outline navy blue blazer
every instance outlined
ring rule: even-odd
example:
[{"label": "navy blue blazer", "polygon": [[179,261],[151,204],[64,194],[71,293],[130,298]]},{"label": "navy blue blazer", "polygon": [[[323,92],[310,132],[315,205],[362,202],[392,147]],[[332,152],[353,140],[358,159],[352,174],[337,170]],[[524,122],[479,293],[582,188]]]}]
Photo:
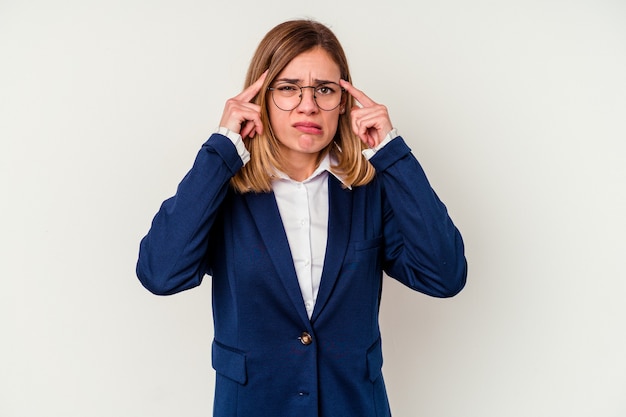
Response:
[{"label": "navy blue blazer", "polygon": [[435,297],[452,297],[465,286],[466,264],[462,239],[442,203],[431,188],[421,167],[402,138],[396,138],[370,159],[377,171],[375,179],[366,186],[344,189],[336,178],[329,174],[329,212],[328,241],[320,287],[312,318],[308,318],[298,283],[287,239],[273,193],[236,193],[229,186],[229,181],[243,164],[229,138],[215,134],[202,146],[192,168],[179,185],[176,195],[163,203],[140,247],[137,274],[143,285],[154,294],[168,295],[197,286],[208,273],[212,279],[214,330],[212,361],[216,374],[214,416],[219,417],[372,417],[391,416],[382,375],[382,350],[378,320],[383,271],[410,288]]}]

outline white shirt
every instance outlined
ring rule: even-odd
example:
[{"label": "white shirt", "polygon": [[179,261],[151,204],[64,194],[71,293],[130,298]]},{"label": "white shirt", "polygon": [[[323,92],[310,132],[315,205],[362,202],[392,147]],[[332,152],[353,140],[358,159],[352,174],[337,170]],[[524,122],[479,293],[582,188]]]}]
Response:
[{"label": "white shirt", "polygon": [[[328,154],[310,177],[301,182],[294,181],[285,174],[278,172],[278,178],[272,182],[272,186],[290,248],[292,257],[304,304],[309,318],[311,318],[315,305],[319,289],[324,262],[328,236],[329,199],[328,194],[328,177],[329,173],[336,176],[339,180],[343,182],[341,178],[332,173],[330,169],[331,160]],[[249,153],[246,149],[240,135],[220,126],[217,132],[229,138],[237,148],[238,153],[244,164],[250,160]],[[377,147],[364,150],[363,154],[369,160],[379,150],[398,135],[394,128]]]},{"label": "white shirt", "polygon": [[330,170],[330,158],[328,154],[311,176],[302,182],[294,181],[285,174],[279,173],[278,178],[272,182],[272,186],[289,244],[299,284],[307,314],[311,318],[317,297],[324,263],[328,234],[329,201],[328,194],[328,177]]}]

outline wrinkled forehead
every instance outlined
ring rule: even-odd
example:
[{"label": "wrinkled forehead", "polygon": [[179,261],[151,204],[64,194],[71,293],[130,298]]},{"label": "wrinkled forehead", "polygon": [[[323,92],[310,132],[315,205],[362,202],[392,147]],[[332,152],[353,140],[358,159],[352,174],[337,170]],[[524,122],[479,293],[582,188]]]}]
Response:
[{"label": "wrinkled forehead", "polygon": [[313,84],[318,84],[326,82],[333,82],[337,83],[340,79],[341,73],[339,66],[328,52],[319,47],[313,49],[302,53],[293,58],[276,77],[275,81],[283,80],[300,84],[304,83]]}]

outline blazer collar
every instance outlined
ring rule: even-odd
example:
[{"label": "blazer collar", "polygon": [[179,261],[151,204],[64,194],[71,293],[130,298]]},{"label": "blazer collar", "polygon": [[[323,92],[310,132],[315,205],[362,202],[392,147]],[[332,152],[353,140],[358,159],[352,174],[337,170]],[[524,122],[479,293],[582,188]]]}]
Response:
[{"label": "blazer collar", "polygon": [[266,249],[275,267],[281,282],[285,288],[294,307],[304,324],[308,325],[309,321],[303,301],[288,241],[280,216],[279,210],[273,192],[267,193],[245,193],[245,199],[256,224]]},{"label": "blazer collar", "polygon": [[[286,234],[280,216],[274,193],[245,193],[245,199],[262,238],[264,244],[294,307],[303,322],[308,325],[309,319],[305,309]],[[333,175],[329,175],[329,213],[328,236],[325,257],[320,286],[313,314],[310,321],[313,322],[323,309],[331,294],[339,274],[347,248],[351,228],[352,198],[352,190],[342,187],[342,181]]]},{"label": "blazer collar", "polygon": [[346,252],[351,228],[353,195],[350,189],[343,188],[340,180],[333,176],[329,176],[329,217],[328,234],[324,265],[319,289],[314,310],[311,319],[314,322],[327,303],[337,280]]}]

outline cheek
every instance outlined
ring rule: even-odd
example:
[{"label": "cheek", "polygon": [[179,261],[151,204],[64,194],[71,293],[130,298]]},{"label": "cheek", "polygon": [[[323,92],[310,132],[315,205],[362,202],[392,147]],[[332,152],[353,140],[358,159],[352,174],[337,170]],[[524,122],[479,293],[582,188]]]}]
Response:
[{"label": "cheek", "polygon": [[285,123],[284,116],[282,113],[286,113],[287,112],[278,111],[270,106],[268,109],[268,118],[272,129],[276,134],[280,130]]},{"label": "cheek", "polygon": [[334,137],[336,133],[339,126],[339,114],[338,112],[332,116],[328,118],[327,123],[328,128],[333,137]]}]

